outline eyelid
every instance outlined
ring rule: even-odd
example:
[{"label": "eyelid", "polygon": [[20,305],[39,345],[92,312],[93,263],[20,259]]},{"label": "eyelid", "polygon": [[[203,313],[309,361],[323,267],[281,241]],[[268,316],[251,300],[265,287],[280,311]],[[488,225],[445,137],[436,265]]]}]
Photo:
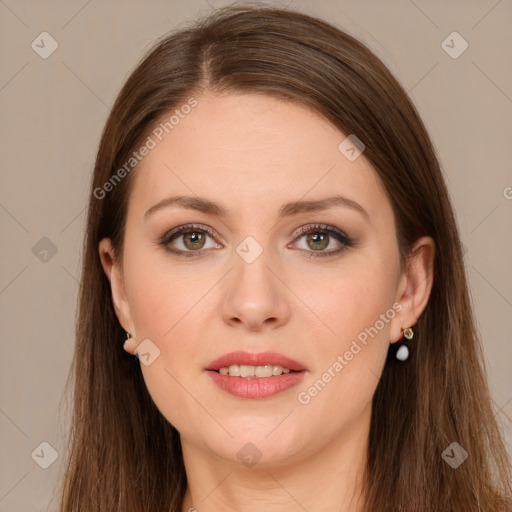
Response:
[{"label": "eyelid", "polygon": [[336,234],[342,237],[348,241],[350,241],[350,237],[342,230],[333,225],[322,223],[311,223],[302,226],[298,228],[293,232],[291,236],[295,238],[302,235],[306,234],[310,232],[319,231],[324,231],[328,233]]}]

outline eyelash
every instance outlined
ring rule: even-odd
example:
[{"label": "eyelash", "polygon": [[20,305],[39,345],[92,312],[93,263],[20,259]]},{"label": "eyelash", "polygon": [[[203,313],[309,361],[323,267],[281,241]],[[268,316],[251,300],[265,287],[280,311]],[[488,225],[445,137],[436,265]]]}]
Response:
[{"label": "eyelash", "polygon": [[[310,233],[323,233],[331,236],[343,244],[343,247],[334,251],[323,252],[309,251],[304,252],[311,253],[310,257],[327,257],[337,255],[344,251],[346,247],[354,247],[354,242],[350,237],[340,230],[332,226],[324,224],[316,224],[300,228],[294,240],[297,240]],[[210,235],[213,238],[215,238],[215,232],[210,228],[206,226],[202,227],[195,224],[188,224],[173,229],[168,232],[160,239],[159,244],[163,246],[166,251],[178,255],[188,257],[195,257],[200,256],[209,250],[185,251],[177,249],[171,249],[169,246],[170,242],[182,235],[191,232],[197,232]]]}]

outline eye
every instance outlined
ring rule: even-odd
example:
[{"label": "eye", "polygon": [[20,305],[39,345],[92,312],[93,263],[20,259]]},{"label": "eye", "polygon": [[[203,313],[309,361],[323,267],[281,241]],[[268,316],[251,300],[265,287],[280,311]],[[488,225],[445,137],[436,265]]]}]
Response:
[{"label": "eye", "polygon": [[[200,227],[196,225],[185,225],[173,229],[164,235],[160,241],[160,243],[168,251],[176,254],[183,255],[187,257],[199,255],[203,254],[203,249],[215,248],[215,246],[205,246],[207,237],[214,237],[214,233],[212,229],[207,227]],[[170,244],[178,241],[179,248],[173,247]]]},{"label": "eye", "polygon": [[[352,247],[353,243],[352,239],[338,228],[324,224],[317,224],[312,226],[308,226],[300,228],[297,234],[299,240],[305,237],[305,246],[304,250],[308,253],[308,257],[323,257],[336,255],[342,252],[347,247]],[[325,251],[324,249],[328,248],[333,238],[343,247],[335,250]]]}]

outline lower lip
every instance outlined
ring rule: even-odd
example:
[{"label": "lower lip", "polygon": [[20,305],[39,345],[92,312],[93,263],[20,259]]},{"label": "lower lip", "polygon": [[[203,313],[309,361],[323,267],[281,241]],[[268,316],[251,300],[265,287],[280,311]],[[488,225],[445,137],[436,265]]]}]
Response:
[{"label": "lower lip", "polygon": [[306,371],[299,371],[266,378],[260,377],[240,377],[224,375],[212,370],[208,370],[207,372],[215,384],[220,388],[236,397],[248,399],[260,399],[270,397],[295,386],[304,378]]}]

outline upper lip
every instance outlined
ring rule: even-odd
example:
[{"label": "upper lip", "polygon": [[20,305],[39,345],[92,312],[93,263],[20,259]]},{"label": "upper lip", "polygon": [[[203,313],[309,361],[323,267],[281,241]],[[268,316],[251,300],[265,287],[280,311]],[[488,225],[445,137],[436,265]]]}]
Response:
[{"label": "upper lip", "polygon": [[232,365],[249,365],[253,366],[276,365],[295,371],[301,371],[305,370],[304,366],[294,360],[276,352],[269,352],[251,353],[244,351],[236,351],[224,355],[210,362],[206,369],[207,370],[218,370],[223,367],[228,367]]}]

